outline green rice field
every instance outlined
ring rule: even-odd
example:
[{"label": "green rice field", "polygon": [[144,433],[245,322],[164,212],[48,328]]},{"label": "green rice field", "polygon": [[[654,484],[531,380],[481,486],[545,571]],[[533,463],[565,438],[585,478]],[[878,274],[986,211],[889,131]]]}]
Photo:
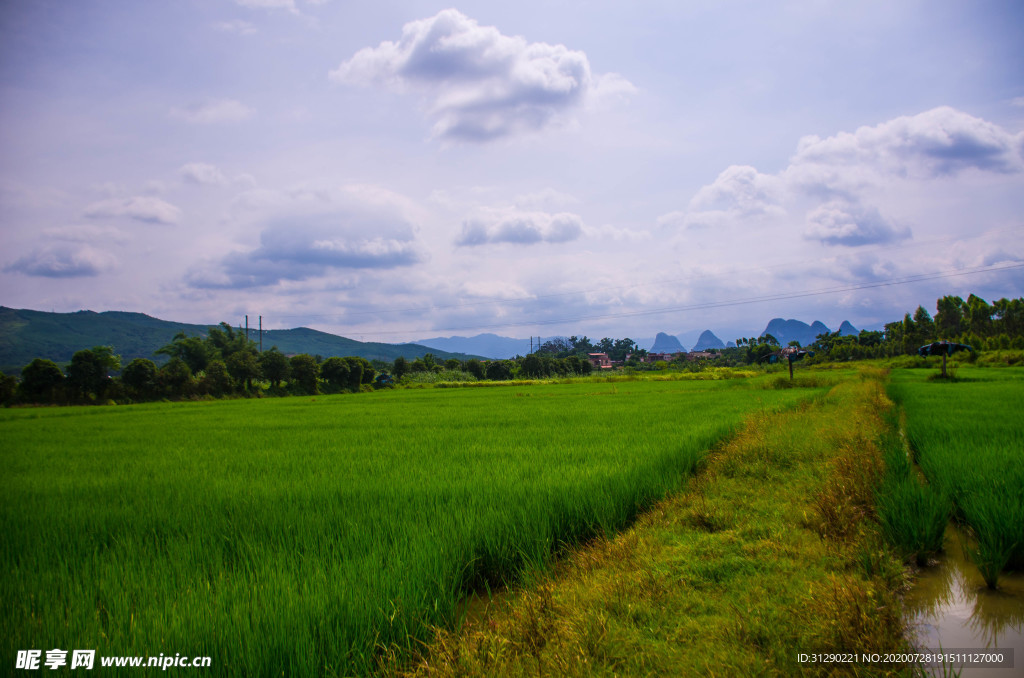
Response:
[{"label": "green rice field", "polygon": [[1000,573],[1009,567],[1024,568],[1024,368],[960,368],[954,380],[928,380],[936,372],[929,370],[896,370],[891,377],[890,393],[906,412],[906,432],[912,450],[930,485],[950,506],[955,518],[969,526],[977,541],[971,548],[970,555],[989,585],[995,588]]},{"label": "green rice field", "polygon": [[211,656],[213,675],[347,675],[370,673],[383,649],[409,647],[429,636],[431,625],[452,625],[466,593],[507,582],[548,561],[565,546],[622,527],[692,472],[710,446],[734,430],[749,412],[787,407],[820,391],[806,388],[775,389],[761,378],[712,381],[632,381],[387,391],[355,395],[81,408],[31,408],[0,411],[3,493],[0,499],[0,597],[5,609],[0,628],[8,659],[21,649],[96,649],[98,654]]}]

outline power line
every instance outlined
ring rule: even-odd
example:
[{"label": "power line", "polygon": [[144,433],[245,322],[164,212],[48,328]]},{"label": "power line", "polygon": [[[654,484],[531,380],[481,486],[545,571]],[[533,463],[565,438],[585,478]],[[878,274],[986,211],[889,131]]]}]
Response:
[{"label": "power line", "polygon": [[937,272],[835,287],[776,294],[679,306],[607,314],[585,315],[555,319],[522,321],[458,327],[408,330],[384,330],[366,333],[377,335],[410,334],[412,335],[430,332],[446,332],[497,329],[515,327],[544,326],[575,322],[614,319],[723,308],[734,306],[817,296],[908,284],[925,281],[986,273],[994,273],[1024,268],[1024,262],[1003,266],[981,267],[951,271]]},{"label": "power line", "polygon": [[[714,274],[691,275],[680,278],[666,279],[640,283],[592,288],[566,292],[516,297],[488,298],[478,301],[450,304],[388,309],[384,308],[362,311],[347,311],[343,313],[317,314],[294,314],[278,315],[277,318],[352,318],[360,316],[378,316],[390,313],[410,313],[458,309],[530,301],[536,301],[605,292],[689,282],[701,278],[743,275],[759,272],[776,270],[782,268],[790,270],[798,266],[807,264],[809,260],[800,260],[753,268],[736,268]],[[950,236],[928,240],[915,241],[900,245],[880,246],[833,258],[842,260],[851,258],[855,255],[870,254],[898,250],[910,249],[954,241],[965,241],[1010,232],[1020,232],[1020,228],[1008,228],[988,231],[971,236]]]}]

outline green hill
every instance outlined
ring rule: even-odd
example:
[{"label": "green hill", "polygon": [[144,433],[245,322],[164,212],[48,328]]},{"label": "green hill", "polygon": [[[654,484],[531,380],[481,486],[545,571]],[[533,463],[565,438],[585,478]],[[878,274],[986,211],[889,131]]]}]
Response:
[{"label": "green hill", "polygon": [[[104,312],[82,311],[70,313],[55,313],[0,307],[0,372],[16,375],[34,358],[45,358],[61,364],[68,362],[76,351],[99,345],[111,345],[125,364],[136,357],[150,358],[159,363],[167,359],[163,356],[155,356],[154,351],[170,342],[177,333],[205,336],[210,326],[165,321],[140,313],[113,311]],[[325,358],[332,356],[358,356],[370,360],[392,361],[400,355],[410,360],[430,352],[440,359],[473,357],[464,354],[447,352],[415,344],[366,343],[307,328],[284,330],[264,330],[263,345],[265,350],[275,345],[285,354],[307,353]],[[258,342],[258,332],[250,328],[250,337]]]}]

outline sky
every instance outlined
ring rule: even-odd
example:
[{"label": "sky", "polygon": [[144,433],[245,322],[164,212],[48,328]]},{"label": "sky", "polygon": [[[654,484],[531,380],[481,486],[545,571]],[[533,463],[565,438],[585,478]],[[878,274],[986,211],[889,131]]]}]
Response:
[{"label": "sky", "polygon": [[519,3],[313,0],[42,0],[0,5],[0,305],[46,311],[128,310],[179,322],[249,324],[274,329],[305,326],[365,341],[401,342],[450,335],[646,337],[711,329],[724,340],[759,333],[773,316],[875,329],[947,294],[1024,297],[1024,6],[1019,1],[808,1],[772,2],[523,0]]}]

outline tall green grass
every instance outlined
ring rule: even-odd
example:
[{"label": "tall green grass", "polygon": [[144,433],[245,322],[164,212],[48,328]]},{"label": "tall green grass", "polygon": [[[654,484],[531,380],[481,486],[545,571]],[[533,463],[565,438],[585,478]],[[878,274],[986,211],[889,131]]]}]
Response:
[{"label": "tall green grass", "polygon": [[921,468],[931,484],[951,501],[955,518],[968,526],[977,538],[971,554],[990,588],[997,585],[999,573],[1008,567],[1024,567],[1024,397],[1024,370],[1016,368],[993,369],[964,367],[953,382],[927,381],[927,373],[897,370],[892,377],[890,393],[905,409],[907,435]]},{"label": "tall green grass", "polygon": [[727,381],[590,383],[476,389],[398,390],[350,396],[144,405],[127,407],[10,410],[0,413],[2,495],[0,502],[0,597],[6,610],[0,622],[6,661],[19,649],[97,649],[99,654],[212,656],[215,675],[345,675],[369,673],[384,650],[408,648],[430,635],[431,626],[454,623],[465,591],[511,580],[530,567],[544,564],[564,546],[624,526],[694,469],[709,446],[733,430],[750,410],[783,407],[807,396],[807,390],[761,390],[757,379]]}]

